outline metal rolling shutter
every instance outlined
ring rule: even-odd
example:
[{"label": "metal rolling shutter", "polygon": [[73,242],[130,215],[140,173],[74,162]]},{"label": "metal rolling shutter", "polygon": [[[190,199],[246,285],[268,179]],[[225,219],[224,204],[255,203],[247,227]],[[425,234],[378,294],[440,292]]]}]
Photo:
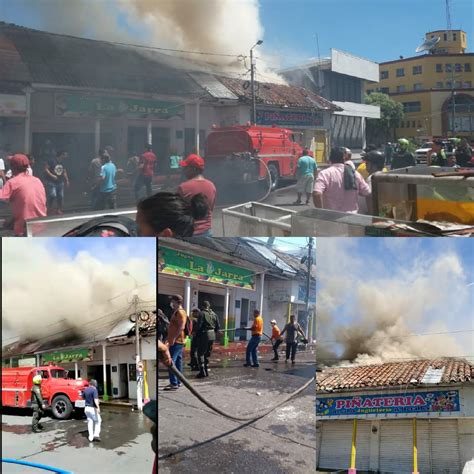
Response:
[{"label": "metal rolling shutter", "polygon": [[[318,468],[323,469],[348,469],[350,462],[353,423],[351,420],[326,421],[322,422],[320,438],[319,461]],[[357,429],[357,446],[356,467],[360,470],[368,470],[369,466],[370,448],[370,440],[371,426],[370,422],[364,421],[359,421]]]},{"label": "metal rolling shutter", "polygon": [[432,419],[431,424],[432,465],[432,474],[457,474],[461,472],[458,428],[457,420],[443,419]]},{"label": "metal rolling shutter", "polygon": [[380,444],[379,467],[380,473],[387,474],[393,474],[397,473],[404,474],[412,472],[412,435],[411,420],[387,420],[381,422],[380,429]]}]

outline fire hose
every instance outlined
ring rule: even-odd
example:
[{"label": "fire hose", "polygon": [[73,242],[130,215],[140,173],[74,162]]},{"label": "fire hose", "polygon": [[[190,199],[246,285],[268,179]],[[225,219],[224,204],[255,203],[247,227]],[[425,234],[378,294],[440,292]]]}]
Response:
[{"label": "fire hose", "polygon": [[249,414],[245,416],[238,416],[232,415],[220,409],[207,400],[197,391],[180,371],[173,364],[168,367],[171,372],[178,377],[185,387],[189,389],[194,396],[211,409],[217,413],[227,418],[238,421],[254,422],[264,417],[287,402],[301,393],[315,381],[316,376],[314,376],[302,386],[268,409],[257,415],[256,413]]}]

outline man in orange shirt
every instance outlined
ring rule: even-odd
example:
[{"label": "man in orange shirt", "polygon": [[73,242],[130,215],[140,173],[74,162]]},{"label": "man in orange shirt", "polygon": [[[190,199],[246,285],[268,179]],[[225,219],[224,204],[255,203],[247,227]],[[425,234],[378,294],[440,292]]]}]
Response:
[{"label": "man in orange shirt", "polygon": [[271,322],[272,330],[272,334],[271,338],[273,347],[274,354],[274,358],[270,360],[275,361],[279,360],[278,349],[278,348],[283,341],[283,339],[281,336],[281,332],[278,326],[277,325],[276,320],[272,320]]},{"label": "man in orange shirt", "polygon": [[[183,353],[185,341],[185,336],[184,331],[186,323],[187,317],[186,313],[182,306],[183,302],[183,297],[179,295],[175,295],[170,298],[170,305],[173,311],[170,321],[166,343],[169,348],[169,352],[176,368],[181,372],[183,371]],[[169,370],[169,379],[170,383],[163,389],[168,391],[177,390],[181,385],[178,378]]]},{"label": "man in orange shirt", "polygon": [[246,367],[252,366],[253,367],[259,367],[258,356],[257,349],[262,337],[263,331],[263,319],[258,308],[254,312],[254,320],[253,325],[249,328],[245,328],[252,331],[252,335],[246,349],[246,363],[243,365]]}]

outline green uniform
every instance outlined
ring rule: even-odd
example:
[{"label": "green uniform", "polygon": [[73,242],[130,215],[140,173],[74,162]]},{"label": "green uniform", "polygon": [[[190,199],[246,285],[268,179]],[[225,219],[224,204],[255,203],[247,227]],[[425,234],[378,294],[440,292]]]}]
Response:
[{"label": "green uniform", "polygon": [[34,385],[32,389],[31,405],[33,409],[32,428],[33,432],[38,432],[43,429],[42,425],[39,423],[40,419],[44,416],[44,410],[45,402],[42,396],[41,389],[40,385]]},{"label": "green uniform", "polygon": [[196,332],[197,336],[198,359],[198,363],[201,377],[208,375],[208,365],[210,356],[212,352],[213,344],[216,339],[216,332],[220,329],[219,324],[218,316],[211,308],[202,310],[198,320]]}]

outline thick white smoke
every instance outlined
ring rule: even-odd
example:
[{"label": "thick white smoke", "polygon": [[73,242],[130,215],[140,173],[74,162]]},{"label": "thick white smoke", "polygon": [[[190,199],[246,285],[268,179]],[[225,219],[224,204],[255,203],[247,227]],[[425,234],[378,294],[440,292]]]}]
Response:
[{"label": "thick white smoke", "polygon": [[89,328],[88,324],[110,313],[126,308],[131,300],[135,283],[130,277],[123,274],[125,269],[137,280],[139,286],[138,295],[144,301],[153,301],[155,297],[155,286],[152,276],[154,258],[147,259],[116,255],[115,262],[110,259],[104,261],[85,251],[81,251],[74,257],[57,250],[44,239],[4,239],[2,246],[2,322],[10,334],[17,335],[24,339],[42,337],[56,333],[68,327],[80,332],[82,328]]},{"label": "thick white smoke", "polygon": [[[76,0],[72,1],[56,0],[17,0],[42,22],[40,28],[53,32],[78,36],[157,47],[235,55],[232,57],[205,55],[182,54],[183,57],[211,64],[217,72],[230,72],[243,74],[250,66],[249,58],[244,61],[236,57],[240,55],[248,56],[250,48],[259,40],[263,38],[264,32],[259,13],[259,0]],[[260,46],[256,51],[256,56],[260,57],[257,67],[261,75],[260,80],[284,82],[282,78],[270,70],[264,54],[265,46]],[[176,55],[180,53],[168,53]]]},{"label": "thick white smoke", "polygon": [[[420,249],[419,257],[402,259],[407,248],[400,246],[400,264],[389,273],[384,269],[385,259],[374,260],[366,248],[364,256],[359,255],[355,243],[337,239],[319,239],[318,244],[317,338],[319,342],[317,355],[320,362],[327,365],[348,361],[358,364],[365,364],[424,357],[463,356],[472,354],[473,333],[455,334],[435,334],[457,329],[472,329],[472,321],[465,312],[472,299],[465,268],[456,254],[448,249],[435,255],[429,255]],[[412,333],[433,334],[428,336],[412,337]]]}]

